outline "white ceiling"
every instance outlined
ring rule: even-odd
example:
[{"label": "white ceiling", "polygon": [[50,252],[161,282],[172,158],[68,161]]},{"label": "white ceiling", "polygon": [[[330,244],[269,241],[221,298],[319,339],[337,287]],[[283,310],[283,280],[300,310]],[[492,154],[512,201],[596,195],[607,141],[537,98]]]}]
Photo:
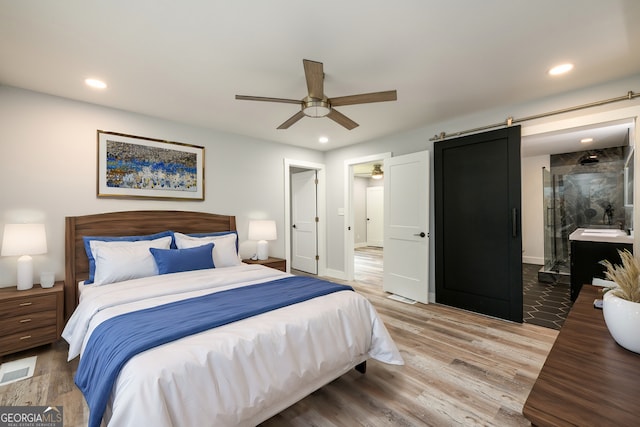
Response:
[{"label": "white ceiling", "polygon": [[[323,150],[328,150],[439,122],[489,108],[525,102],[640,73],[640,0],[401,0],[325,0],[316,2],[301,0],[181,0],[40,1],[36,0],[0,0],[0,84],[18,87],[252,137]],[[301,59],[324,62],[326,96],[331,97],[397,89],[398,101],[336,108],[361,125],[350,132],[329,119],[304,118],[286,131],[275,128],[297,111],[297,105],[234,100],[235,94],[300,99],[307,93]],[[568,75],[552,78],[545,73],[551,66],[567,61],[575,63],[575,70]],[[109,89],[98,92],[82,84],[87,76],[106,80]],[[323,134],[331,140],[322,146],[316,140]]]}]

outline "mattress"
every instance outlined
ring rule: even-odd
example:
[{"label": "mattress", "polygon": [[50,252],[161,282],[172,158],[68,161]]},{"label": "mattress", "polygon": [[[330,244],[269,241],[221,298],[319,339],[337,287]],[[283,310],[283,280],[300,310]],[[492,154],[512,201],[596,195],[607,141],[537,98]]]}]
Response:
[{"label": "mattress", "polygon": [[[103,420],[104,425],[123,426],[155,425],[160,426],[185,425],[248,426],[257,424],[274,415],[369,358],[392,364],[403,364],[402,358],[378,314],[366,298],[353,291],[340,291],[265,313],[180,339],[140,353],[126,363],[115,381]],[[69,360],[82,355],[92,332],[103,322],[121,314],[234,288],[275,280],[290,275],[264,266],[244,265],[161,275],[100,286],[86,285],[81,294],[80,303],[64,330],[63,336],[69,343]]]}]

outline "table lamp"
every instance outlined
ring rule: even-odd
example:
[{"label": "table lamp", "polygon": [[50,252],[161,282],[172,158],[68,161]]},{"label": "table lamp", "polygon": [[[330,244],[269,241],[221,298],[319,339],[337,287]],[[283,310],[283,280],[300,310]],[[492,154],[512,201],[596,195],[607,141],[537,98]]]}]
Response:
[{"label": "table lamp", "polygon": [[2,246],[0,256],[19,256],[17,263],[17,290],[26,290],[33,287],[33,267],[31,255],[37,255],[47,253],[46,234],[44,224],[5,224]]},{"label": "table lamp", "polygon": [[271,220],[254,220],[249,222],[248,239],[257,241],[256,251],[256,255],[259,260],[264,260],[268,259],[268,240],[276,240],[277,238],[275,221]]}]

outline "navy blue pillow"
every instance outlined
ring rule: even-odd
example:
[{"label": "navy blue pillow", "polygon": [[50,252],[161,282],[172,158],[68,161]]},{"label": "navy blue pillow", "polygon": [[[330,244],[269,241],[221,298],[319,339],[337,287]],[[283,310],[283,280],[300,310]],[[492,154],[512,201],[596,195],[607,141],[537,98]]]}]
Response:
[{"label": "navy blue pillow", "polygon": [[[94,240],[101,241],[130,241],[153,240],[168,236],[173,236],[173,231],[165,231],[150,235],[132,236],[83,236],[83,241],[89,264],[89,278],[83,284],[91,284],[94,282],[95,270],[95,260],[92,254],[90,246],[90,241]],[[173,245],[173,238],[172,243]]]},{"label": "navy blue pillow", "polygon": [[149,248],[152,254],[158,268],[159,274],[166,274],[187,271],[214,268],[214,264],[212,254],[214,243],[210,243],[205,245],[192,248],[180,249],[165,249]]}]

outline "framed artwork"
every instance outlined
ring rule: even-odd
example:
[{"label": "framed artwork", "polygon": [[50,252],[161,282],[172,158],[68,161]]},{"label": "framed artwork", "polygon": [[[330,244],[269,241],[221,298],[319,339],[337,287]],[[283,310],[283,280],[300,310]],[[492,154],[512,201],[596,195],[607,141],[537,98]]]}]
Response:
[{"label": "framed artwork", "polygon": [[204,147],[186,144],[98,130],[97,135],[98,148],[97,197],[166,199],[183,200],[204,200]]}]

